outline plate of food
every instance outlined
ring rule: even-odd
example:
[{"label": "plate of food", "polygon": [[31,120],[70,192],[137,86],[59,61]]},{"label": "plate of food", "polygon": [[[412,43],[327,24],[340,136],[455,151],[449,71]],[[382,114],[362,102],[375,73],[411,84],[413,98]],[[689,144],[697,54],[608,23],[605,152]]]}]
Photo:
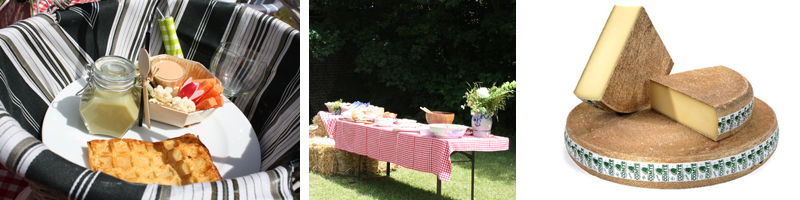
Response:
[{"label": "plate of food", "polygon": [[[207,149],[214,164],[223,178],[233,178],[251,174],[260,171],[260,150],[257,138],[251,125],[235,104],[224,98],[224,106],[220,107],[206,119],[189,127],[178,127],[155,121],[152,121],[150,130],[146,125],[139,127],[138,122],[121,137],[149,142],[159,142],[179,137],[187,133],[195,134]],[[81,97],[74,95],[87,84],[86,80],[78,79],[63,89],[52,102],[45,115],[42,130],[42,141],[53,152],[80,166],[90,168],[88,141],[96,140],[109,140],[114,138],[106,136],[90,134],[79,113],[79,105]]]}]

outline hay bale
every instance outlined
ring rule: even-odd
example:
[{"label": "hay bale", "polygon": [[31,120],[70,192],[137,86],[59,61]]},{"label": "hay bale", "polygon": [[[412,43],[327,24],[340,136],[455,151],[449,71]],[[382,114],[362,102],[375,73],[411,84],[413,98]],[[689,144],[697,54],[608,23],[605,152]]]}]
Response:
[{"label": "hay bale", "polygon": [[337,163],[335,159],[335,154],[338,150],[334,149],[334,143],[333,139],[327,138],[311,138],[309,141],[309,167],[311,171],[324,175],[335,175],[337,167],[336,168]]},{"label": "hay bale", "polygon": [[358,159],[358,155],[356,154],[341,150],[337,150],[334,154],[336,156],[337,168],[337,175],[349,175],[356,174],[357,171],[356,171]]},{"label": "hay bale", "polygon": [[321,117],[317,114],[312,120],[313,124],[319,126],[317,127],[315,135],[318,137],[328,137],[328,135],[325,127],[323,121],[322,123]]},{"label": "hay bale", "polygon": [[[379,172],[385,172],[386,170],[386,162],[382,161],[379,161],[378,173]],[[398,169],[399,165],[392,163],[390,166],[390,170],[392,171],[396,171]]]},{"label": "hay bale", "polygon": [[[329,138],[311,138],[309,141],[309,167],[311,171],[324,175],[354,175],[358,172],[356,171],[359,155],[345,151],[335,149],[335,142]],[[362,173],[382,173],[386,171],[386,162],[379,161],[365,156],[361,158],[362,166]],[[395,164],[391,164],[391,170],[395,171],[399,166]]]},{"label": "hay bale", "polygon": [[[363,157],[362,160],[362,173],[385,173],[386,171],[386,162],[382,161],[380,161],[367,157]],[[396,171],[398,166],[397,164],[392,163],[391,165],[391,169],[392,171]]]}]

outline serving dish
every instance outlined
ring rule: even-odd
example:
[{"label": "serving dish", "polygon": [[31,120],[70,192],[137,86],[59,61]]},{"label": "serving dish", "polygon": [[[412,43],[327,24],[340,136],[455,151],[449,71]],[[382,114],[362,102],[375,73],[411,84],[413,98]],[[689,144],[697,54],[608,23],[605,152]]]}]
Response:
[{"label": "serving dish", "polygon": [[402,132],[419,132],[420,130],[418,125],[416,124],[405,124],[403,125],[396,125],[392,126],[393,131]]},{"label": "serving dish", "polygon": [[455,124],[431,124],[430,126],[429,124],[430,130],[437,138],[450,139],[461,138],[466,132],[466,131],[469,127],[467,126]]},{"label": "serving dish", "polygon": [[426,119],[429,125],[430,124],[436,124],[441,123],[448,124],[452,124],[452,123],[454,119],[454,113],[449,112],[437,111],[432,111],[432,113],[426,113]]},{"label": "serving dish", "polygon": [[397,119],[396,121],[398,125],[409,125],[416,124],[417,121],[412,119]]},{"label": "serving dish", "polygon": [[390,118],[375,118],[374,124],[381,127],[388,127],[393,125],[394,121],[394,119]]},{"label": "serving dish", "polygon": [[429,125],[425,125],[423,124],[419,126],[419,130],[421,135],[425,136],[429,135],[433,135],[433,134],[430,130],[430,129]]},{"label": "serving dish", "polygon": [[[205,110],[197,111],[189,113],[184,113],[156,103],[148,102],[147,106],[150,106],[150,112],[151,120],[157,121],[178,127],[184,127],[190,125],[199,123],[204,120],[208,119],[218,108],[212,108]],[[150,58],[152,64],[162,60],[166,60],[184,64],[188,74],[181,78],[178,83],[182,83],[190,77],[195,81],[202,80],[214,80],[217,85],[221,85],[221,83],[205,66],[198,62],[169,55],[160,55]]]},{"label": "serving dish", "polygon": [[[122,138],[138,139],[150,142],[156,142],[180,136],[186,133],[192,133],[198,136],[210,151],[213,162],[219,170],[223,178],[236,178],[260,171],[260,153],[258,141],[254,131],[248,120],[233,103],[226,99],[224,106],[219,108],[216,112],[203,122],[186,128],[181,128],[158,122],[151,123],[151,129],[138,126],[138,121]],[[61,91],[51,104],[46,113],[42,127],[42,141],[52,151],[77,165],[88,168],[88,147],[87,142],[96,139],[114,139],[107,136],[89,134],[80,116],[78,109],[80,97],[73,95],[87,83],[84,79],[78,79]]]}]

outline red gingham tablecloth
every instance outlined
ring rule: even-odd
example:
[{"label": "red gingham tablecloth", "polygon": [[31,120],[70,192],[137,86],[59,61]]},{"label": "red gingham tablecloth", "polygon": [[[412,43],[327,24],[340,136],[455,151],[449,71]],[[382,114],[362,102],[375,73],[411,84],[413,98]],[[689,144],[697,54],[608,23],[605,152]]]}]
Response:
[{"label": "red gingham tablecloth", "polygon": [[334,138],[336,128],[336,124],[335,122],[342,116],[329,113],[331,112],[319,111],[318,114],[323,122],[324,127],[330,138]]},{"label": "red gingham tablecloth", "polygon": [[15,199],[20,192],[26,187],[28,186],[28,183],[21,177],[12,171],[10,171],[6,168],[4,164],[0,164],[0,199],[5,200],[11,200]]},{"label": "red gingham tablecloth", "polygon": [[[36,6],[35,11],[38,13],[42,13],[46,12],[50,5],[53,5],[53,0],[46,0],[42,1],[38,1]],[[99,0],[71,0],[69,4],[69,6],[72,6],[76,4],[81,4],[94,2],[101,1]],[[54,8],[57,9],[59,8]]]},{"label": "red gingham tablecloth", "polygon": [[481,138],[470,136],[465,136],[459,139],[440,139],[433,136],[423,136],[418,133],[410,132],[394,132],[388,127],[380,127],[338,120],[338,116],[325,112],[319,112],[330,137],[336,141],[335,148],[362,155],[378,160],[395,163],[404,167],[419,171],[432,173],[438,176],[439,180],[449,182],[452,169],[450,155],[456,151],[499,151],[508,150],[509,142],[507,137],[493,136],[486,138]]}]

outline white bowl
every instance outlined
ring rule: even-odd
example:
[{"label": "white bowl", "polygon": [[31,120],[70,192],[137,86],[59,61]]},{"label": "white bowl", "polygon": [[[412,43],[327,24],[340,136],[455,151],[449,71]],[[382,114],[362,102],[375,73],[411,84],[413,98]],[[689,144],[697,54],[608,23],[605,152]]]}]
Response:
[{"label": "white bowl", "polygon": [[466,131],[469,127],[467,126],[455,124],[432,124],[428,126],[430,127],[430,131],[431,132],[438,138],[449,139],[461,138],[466,132]]},{"label": "white bowl", "polygon": [[396,120],[398,125],[409,125],[416,124],[417,121],[412,119],[398,119]]},{"label": "white bowl", "polygon": [[419,126],[419,130],[421,134],[421,135],[425,136],[429,135],[433,135],[434,134],[430,131],[430,127],[427,125],[421,125]]},{"label": "white bowl", "polygon": [[394,119],[390,118],[375,118],[375,122],[374,124],[378,126],[385,127],[392,126],[394,121]]},{"label": "white bowl", "polygon": [[416,124],[406,124],[404,125],[394,125],[393,127],[393,131],[404,132],[419,132],[420,130],[418,125]]}]

